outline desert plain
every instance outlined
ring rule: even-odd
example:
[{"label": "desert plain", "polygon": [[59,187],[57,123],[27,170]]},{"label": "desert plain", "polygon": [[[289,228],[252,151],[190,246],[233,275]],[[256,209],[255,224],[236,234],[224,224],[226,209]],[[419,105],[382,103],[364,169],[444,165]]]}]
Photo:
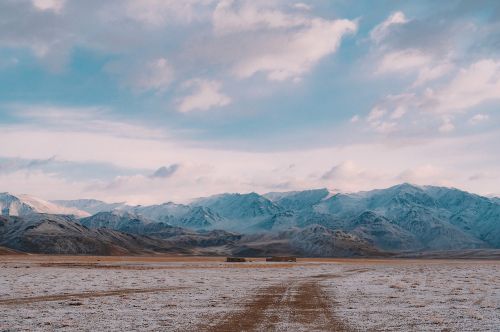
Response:
[{"label": "desert plain", "polygon": [[388,259],[300,259],[295,263],[266,262],[260,257],[244,263],[226,263],[224,257],[185,257],[179,256],[121,257],[33,255],[2,255],[0,259],[0,331],[7,331],[225,331],[500,331],[500,260]]}]

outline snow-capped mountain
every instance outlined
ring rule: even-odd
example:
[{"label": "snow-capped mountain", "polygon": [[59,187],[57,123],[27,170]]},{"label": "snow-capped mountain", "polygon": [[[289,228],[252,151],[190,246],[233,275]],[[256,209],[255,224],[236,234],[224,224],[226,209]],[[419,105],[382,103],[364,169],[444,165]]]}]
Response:
[{"label": "snow-capped mountain", "polygon": [[215,228],[224,221],[222,217],[207,207],[178,204],[169,202],[163,204],[147,206],[126,206],[118,208],[121,211],[126,211],[146,218],[158,222],[164,222],[176,226],[197,229],[211,229]]},{"label": "snow-capped mountain", "polygon": [[191,205],[207,207],[219,214],[221,216],[230,219],[243,219],[260,217],[265,216],[271,216],[284,210],[268,199],[256,193],[242,194],[235,194],[224,194],[212,196],[195,200]]},{"label": "snow-capped mountain", "polygon": [[290,210],[302,210],[310,208],[329,196],[330,192],[325,188],[317,189],[301,191],[283,192],[285,193],[274,192],[262,195],[267,198],[277,205]]},{"label": "snow-capped mountain", "polygon": [[[129,233],[166,238],[184,235],[192,236],[192,231],[220,231],[242,233],[247,244],[249,238],[255,240],[253,245],[264,244],[267,238],[272,238],[272,245],[267,249],[278,248],[302,248],[300,252],[312,252],[319,254],[310,243],[315,237],[309,235],[306,247],[299,247],[301,237],[294,236],[295,242],[290,242],[291,238],[287,239],[285,247],[279,245],[285,236],[291,236],[302,230],[315,230],[321,234],[322,243],[330,243],[322,238],[345,233],[351,237],[348,243],[360,241],[378,250],[399,251],[456,250],[487,248],[500,248],[500,202],[495,198],[489,198],[465,192],[457,189],[431,186],[416,186],[406,183],[388,188],[355,193],[332,193],[325,189],[320,189],[260,195],[256,193],[242,194],[223,194],[198,199],[190,204],[167,203],[147,206],[131,206],[121,203],[110,204],[94,200],[61,201],[49,202],[27,196],[0,195],[0,205],[4,215],[26,216],[36,212],[74,215],[78,217],[88,216],[77,221],[90,228],[105,228]],[[248,252],[259,252],[253,246]],[[98,212],[89,217],[87,213]],[[241,248],[239,243],[233,248]]]},{"label": "snow-capped mountain", "polygon": [[[370,211],[376,215],[386,218],[392,226],[396,226],[413,234],[421,245],[415,249],[451,249],[474,248],[491,246],[500,248],[500,205],[487,198],[455,189],[429,186],[415,186],[408,184],[403,184],[386,189],[350,194],[339,194],[323,201],[313,208],[317,211],[327,213],[341,219],[355,221],[360,214],[366,211]],[[351,228],[353,222],[348,222],[344,227]]]},{"label": "snow-capped mountain", "polygon": [[131,233],[135,233],[139,234],[143,232],[145,227],[153,222],[143,217],[124,211],[110,211],[108,212],[99,212],[92,216],[80,219],[78,222],[83,225],[89,228],[103,228],[116,230]]},{"label": "snow-capped mountain", "polygon": [[270,200],[265,197],[255,193],[247,194],[221,194],[195,200],[191,205],[203,207],[211,210],[224,219],[220,221],[218,226],[232,230],[245,232],[254,229],[256,225],[269,222],[272,218],[286,211],[285,209],[275,204]]},{"label": "snow-capped mountain", "polygon": [[2,215],[23,216],[33,213],[41,213],[56,214],[73,215],[79,217],[85,217],[90,215],[90,213],[71,207],[62,206],[30,195],[17,195],[17,196],[7,193],[0,193],[0,209]]},{"label": "snow-capped mountain", "polygon": [[123,203],[107,203],[99,200],[91,199],[80,199],[76,200],[54,200],[50,202],[62,206],[70,208],[74,208],[79,210],[84,211],[90,214],[95,214],[101,212],[107,212],[124,207],[127,204]]},{"label": "snow-capped mountain", "polygon": [[349,229],[349,232],[372,243],[377,247],[384,250],[407,250],[419,247],[417,236],[393,223],[390,220],[371,211],[366,211],[351,221],[349,227],[343,227]]},{"label": "snow-capped mountain", "polygon": [[35,209],[31,206],[22,201],[18,197],[11,195],[7,193],[0,193],[0,207],[2,215],[14,215],[12,216],[26,215],[34,212]]},{"label": "snow-capped mountain", "polygon": [[[83,199],[79,200],[58,200],[52,202],[68,207],[75,208],[106,219],[101,221],[109,227],[115,229],[121,229],[126,221],[135,222],[140,218],[149,222],[166,223],[175,226],[180,226],[195,229],[206,229],[213,228],[224,219],[208,208],[196,206],[177,204],[171,202],[155,205],[144,206],[140,205],[134,206],[123,203],[107,203],[102,201],[90,199]],[[121,221],[117,223],[119,217]],[[92,222],[99,222],[95,220]]]}]

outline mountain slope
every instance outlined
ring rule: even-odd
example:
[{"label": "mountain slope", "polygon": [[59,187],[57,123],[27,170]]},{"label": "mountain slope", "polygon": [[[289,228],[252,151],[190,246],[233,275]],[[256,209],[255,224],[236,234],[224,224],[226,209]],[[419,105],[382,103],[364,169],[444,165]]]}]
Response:
[{"label": "mountain slope", "polygon": [[265,216],[271,216],[282,211],[282,209],[268,199],[255,193],[251,193],[247,194],[222,194],[196,200],[192,205],[208,207],[223,217],[230,219],[242,219],[255,218]]},{"label": "mountain slope", "polygon": [[233,250],[233,255],[250,256],[296,255],[303,257],[344,257],[367,256],[383,256],[387,254],[377,249],[372,245],[353,235],[340,231],[333,231],[320,225],[310,225],[304,228],[292,228],[285,231],[273,233],[261,233],[244,236]]},{"label": "mountain slope", "polygon": [[285,211],[285,209],[275,204],[268,199],[255,193],[247,194],[224,194],[212,196],[195,200],[191,205],[207,208],[223,218],[219,223],[219,226],[225,229],[243,232],[254,230],[256,225],[267,222],[276,215]]},{"label": "mountain slope", "polygon": [[408,250],[417,248],[422,246],[415,235],[408,231],[391,222],[386,218],[378,215],[370,211],[367,211],[355,218],[350,225],[350,233],[354,234],[372,244],[376,247],[385,250]]},{"label": "mountain slope", "polygon": [[28,204],[22,201],[17,197],[13,195],[6,193],[0,193],[0,206],[1,214],[5,216],[11,215],[16,216],[21,216],[36,212],[34,208]]},{"label": "mountain slope", "polygon": [[109,255],[140,254],[158,252],[180,252],[189,253],[189,251],[180,250],[174,246],[161,240],[152,238],[123,233],[107,229],[90,229],[75,222],[69,217],[41,214],[31,214],[24,217],[0,217],[0,245],[24,252],[54,254],[76,254]]},{"label": "mountain slope", "polygon": [[[386,220],[383,225],[379,223],[378,227],[383,227],[386,235],[395,226],[410,233],[415,238],[414,245],[406,248],[416,250],[442,250],[491,247],[499,247],[500,217],[500,206],[486,198],[454,189],[427,186],[421,187],[408,184],[403,184],[386,189],[350,194],[338,194],[317,204],[313,209],[356,223],[356,217],[365,212],[372,212]],[[354,225],[347,222],[346,229],[352,229]],[[389,246],[378,241],[383,248]]]},{"label": "mountain slope", "polygon": [[170,246],[175,246],[175,241],[185,246],[221,245],[219,253],[231,247],[245,251],[244,246],[249,248],[246,252],[289,252],[322,256],[332,252],[327,245],[320,245],[318,250],[313,244],[302,246],[291,240],[309,233],[305,239],[314,239],[324,244],[342,236],[350,241],[348,246],[355,248],[354,242],[384,251],[432,251],[500,248],[500,204],[497,199],[471,194],[457,189],[431,186],[416,186],[406,183],[388,188],[348,194],[343,193],[331,194],[325,189],[320,189],[260,195],[255,193],[245,194],[224,194],[198,199],[189,205],[170,203],[147,206],[129,206],[121,203],[109,204],[94,200],[60,201],[50,203],[37,199],[0,193],[0,206],[5,214],[18,215],[23,218],[39,211],[57,211],[63,214],[69,214],[67,208],[100,212],[78,221],[89,228],[100,228],[171,241]]},{"label": "mountain slope", "polygon": [[285,209],[290,210],[300,210],[309,209],[313,206],[319,203],[324,199],[330,194],[328,190],[324,188],[318,189],[301,191],[297,191],[281,193],[274,192],[262,195],[267,198],[277,205]]},{"label": "mountain slope", "polygon": [[71,207],[62,206],[30,195],[17,195],[17,196],[7,193],[0,193],[0,210],[2,215],[22,216],[34,213],[63,214],[70,215],[74,215],[78,217],[83,217],[91,215],[84,211]]},{"label": "mountain slope", "polygon": [[179,247],[184,247],[188,248],[199,247],[222,246],[232,244],[242,237],[238,234],[232,233],[221,230],[201,231],[174,226],[164,222],[155,222],[125,211],[113,211],[111,212],[102,212],[90,217],[78,220],[79,223],[89,228],[104,228],[129,233],[148,236],[167,240]]},{"label": "mountain slope", "polygon": [[164,222],[176,226],[197,229],[206,229],[215,228],[216,225],[223,222],[223,218],[209,208],[198,206],[191,206],[169,202],[160,205],[142,206],[125,206],[120,208],[119,211],[125,211],[138,216],[141,216],[155,222]]},{"label": "mountain slope", "polygon": [[92,215],[101,212],[108,212],[122,207],[127,205],[124,203],[107,203],[99,200],[91,199],[81,199],[77,200],[54,200],[50,202],[62,206],[70,208],[74,208],[79,210],[84,211]]},{"label": "mountain slope", "polygon": [[140,234],[144,232],[144,228],[152,222],[144,218],[125,211],[112,211],[110,212],[101,212],[89,217],[80,219],[78,222],[83,225],[89,228],[104,228],[124,232]]}]

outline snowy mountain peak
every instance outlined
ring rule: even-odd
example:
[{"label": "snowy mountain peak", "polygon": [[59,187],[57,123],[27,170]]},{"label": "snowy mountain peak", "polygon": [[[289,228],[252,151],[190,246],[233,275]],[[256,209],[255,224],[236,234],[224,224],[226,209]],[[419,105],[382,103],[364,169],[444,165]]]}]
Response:
[{"label": "snowy mountain peak", "polygon": [[0,208],[3,215],[22,216],[34,213],[59,214],[66,215],[73,215],[77,217],[85,217],[90,215],[89,213],[75,208],[62,206],[30,195],[17,195],[17,196],[7,193],[2,193],[0,196]]},{"label": "snowy mountain peak", "polygon": [[254,193],[247,194],[225,194],[207,197],[196,200],[193,204],[195,206],[203,206],[215,212],[224,218],[235,219],[242,219],[259,217],[264,216],[272,216],[282,211],[283,209],[264,196]]},{"label": "snowy mountain peak", "polygon": [[269,198],[276,204],[289,210],[299,210],[310,209],[314,205],[330,197],[330,193],[328,189],[324,188],[319,189],[315,189],[302,191],[295,191],[283,193],[271,193],[264,195],[264,196]]},{"label": "snowy mountain peak", "polygon": [[308,247],[301,248],[316,255],[323,255],[339,243],[354,248],[356,243],[362,246],[369,245],[384,250],[451,250],[467,248],[500,248],[500,203],[495,199],[472,194],[452,188],[413,185],[405,183],[393,187],[356,193],[337,193],[332,196],[328,189],[318,189],[260,195],[256,193],[237,194],[227,193],[198,199],[191,204],[178,204],[170,202],[147,206],[129,206],[122,203],[110,204],[95,200],[57,201],[49,202],[27,195],[0,194],[0,207],[4,215],[12,215],[30,218],[34,212],[58,214],[77,214],[73,209],[92,211],[93,216],[75,221],[91,228],[105,228],[137,234],[161,234],[164,238],[187,228],[187,233],[199,230],[210,231],[217,229],[247,234],[251,238],[259,234],[281,240],[283,236],[297,247],[308,243]]},{"label": "snowy mountain peak", "polygon": [[52,201],[52,203],[69,208],[75,208],[75,209],[87,212],[89,214],[94,214],[99,212],[103,212],[110,211],[124,207],[127,204],[123,203],[107,203],[99,200],[93,199],[78,199],[76,200],[56,200]]}]

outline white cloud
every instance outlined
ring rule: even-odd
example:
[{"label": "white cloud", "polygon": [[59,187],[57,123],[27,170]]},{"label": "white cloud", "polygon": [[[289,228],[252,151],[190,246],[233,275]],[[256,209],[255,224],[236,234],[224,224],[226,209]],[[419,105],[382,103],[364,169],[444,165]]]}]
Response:
[{"label": "white cloud", "polygon": [[376,122],[372,123],[372,128],[374,128],[376,132],[383,134],[386,134],[394,132],[396,130],[397,124],[395,121],[378,121],[380,122]]},{"label": "white cloud", "polygon": [[321,176],[321,180],[329,187],[333,187],[347,192],[356,191],[365,188],[366,183],[373,183],[375,182],[383,186],[382,182],[387,181],[387,175],[374,170],[369,170],[361,166],[356,162],[352,160],[346,160],[335,165]]},{"label": "white cloud", "polygon": [[[498,156],[494,155],[484,160],[488,144],[498,141],[498,136],[480,136],[463,139],[445,137],[440,140],[430,140],[428,144],[383,144],[375,143],[303,150],[278,151],[273,153],[259,152],[246,152],[195,146],[177,136],[167,137],[129,137],[110,131],[90,131],[85,121],[80,128],[68,128],[62,123],[59,128],[4,125],[0,127],[0,142],[10,142],[2,145],[0,157],[11,158],[46,159],[56,155],[58,160],[81,163],[110,163],[121,168],[151,170],[143,174],[112,177],[107,180],[72,180],[48,173],[39,173],[35,170],[0,175],[2,190],[34,194],[47,198],[66,198],[93,197],[110,201],[126,201],[139,204],[159,203],[171,200],[182,201],[198,196],[203,196],[223,192],[249,192],[254,191],[262,193],[285,187],[289,190],[324,187],[353,191],[385,187],[402,181],[394,176],[419,164],[430,163],[443,170],[443,174],[455,174],[450,180],[450,184],[477,192],[492,192],[498,188],[498,181],[468,181],[469,176],[482,171],[497,174]],[[170,177],[150,177],[151,173],[161,165],[182,165]],[[438,184],[443,179],[436,175],[424,184]],[[330,173],[329,164],[338,166]],[[485,161],[478,166],[478,160]]]},{"label": "white cloud", "polygon": [[357,27],[353,21],[343,20],[328,21],[320,19],[313,19],[309,26],[291,33],[283,38],[279,38],[276,43],[271,42],[255,52],[252,56],[241,59],[236,65],[233,70],[236,76],[242,78],[246,78],[261,72],[266,74],[269,80],[280,81],[299,78],[306,73],[324,57],[335,52],[339,46],[344,35],[355,32]]},{"label": "white cloud", "polygon": [[397,123],[393,120],[397,118],[398,114],[394,118],[394,112],[390,117],[392,120],[387,121],[382,119],[387,115],[387,110],[376,106],[370,112],[366,118],[366,120],[373,129],[377,132],[383,134],[387,134],[392,132],[396,129]]},{"label": "white cloud", "polygon": [[42,11],[51,11],[55,13],[60,13],[64,7],[66,0],[32,0],[32,3],[35,8]]},{"label": "white cloud", "polygon": [[390,118],[393,119],[399,119],[405,115],[407,111],[407,109],[406,108],[402,106],[398,106],[390,115]]},{"label": "white cloud", "polygon": [[371,39],[374,43],[374,47],[370,53],[369,62],[375,64],[374,74],[380,74],[405,75],[405,77],[412,75],[416,76],[414,81],[410,88],[418,88],[429,82],[437,80],[450,72],[454,67],[451,60],[453,52],[438,55],[433,49],[419,47],[418,43],[405,43],[405,46],[399,45],[394,45],[394,40],[387,38],[391,28],[395,25],[402,25],[408,23],[409,21],[402,12],[395,12],[389,16],[386,20],[374,28],[370,34]]},{"label": "white cloud", "polygon": [[270,4],[266,5],[260,2],[245,2],[221,1],[214,12],[213,18],[214,30],[218,36],[227,38],[238,33],[246,33],[245,38],[239,41],[243,43],[240,47],[240,53],[235,55],[236,63],[233,68],[233,74],[240,78],[247,78],[259,73],[265,74],[269,80],[282,81],[290,79],[297,81],[324,57],[335,52],[338,48],[343,37],[357,30],[357,23],[349,20],[326,20],[302,15],[297,13],[291,14],[275,8]]},{"label": "white cloud", "polygon": [[351,160],[347,160],[334,166],[328,171],[324,174],[322,176],[323,179],[330,179],[337,180],[341,179],[346,180],[352,180],[361,177],[365,171],[361,167]]},{"label": "white cloud", "polygon": [[[73,48],[88,50],[99,57],[90,59],[93,66],[109,58],[124,60],[119,69],[122,81],[136,89],[163,92],[171,85],[175,76],[182,81],[194,73],[213,73],[214,77],[222,77],[218,71],[230,69],[234,75],[244,79],[258,74],[271,80],[300,80],[322,60],[336,52],[343,37],[357,29],[356,21],[320,18],[303,6],[293,7],[294,2],[246,1],[234,2],[219,13],[219,17],[212,16],[210,1],[65,1],[38,1],[39,6],[32,8],[31,1],[7,1],[1,5],[7,25],[2,34],[1,46],[14,50],[13,54],[24,54],[21,48],[29,48],[42,58],[51,58],[54,63],[63,63]],[[351,160],[362,168],[351,167],[352,174],[390,169],[389,173],[396,174],[418,159],[421,164],[428,158],[439,164],[454,156],[465,155],[451,165],[465,166],[460,175],[473,173],[468,165],[483,166],[482,160],[491,163],[491,157],[485,158],[485,149],[471,157],[482,146],[495,141],[491,140],[475,144],[465,141],[467,149],[447,155],[447,146],[407,149],[405,153],[393,146],[407,144],[403,139],[386,140],[390,148],[372,145],[362,148],[349,146],[311,151],[301,150],[275,153],[245,153],[207,148],[204,141],[190,142],[168,135],[163,129],[123,120],[128,111],[112,117],[105,108],[82,108],[74,110],[48,106],[31,106],[18,114],[26,125],[0,125],[1,154],[14,157],[29,156],[42,159],[57,155],[65,160],[110,162],[153,170],[163,165],[183,164],[183,169],[159,184],[146,176],[116,181],[125,184],[119,189],[102,192],[109,197],[155,197],[159,199],[172,195],[186,196],[208,194],[220,191],[266,190],[287,182],[291,188],[325,185],[310,174],[323,174],[330,165],[339,165],[344,160]],[[498,64],[492,59],[478,79],[473,74],[479,68],[467,67],[458,75],[454,74],[455,66],[448,70],[448,58],[440,59],[432,52],[417,48],[412,39],[400,44],[388,44],[391,36],[377,38],[382,41],[374,47],[385,52],[397,50],[396,46],[407,45],[399,54],[386,56],[388,72],[415,74],[415,86],[402,88],[411,96],[376,105],[385,112],[374,117],[372,122],[361,121],[367,114],[352,117],[360,123],[347,129],[358,129],[362,123],[380,133],[400,132],[409,136],[415,132],[402,130],[413,126],[413,120],[432,118],[434,132],[442,124],[451,127],[461,119],[452,113],[459,107],[473,108],[483,102],[498,99]],[[226,105],[231,101],[218,82],[207,79],[191,83],[185,99],[179,101],[179,107],[187,111],[209,109]],[[387,176],[380,180],[369,177],[355,184],[357,190],[390,184]],[[407,21],[406,17],[396,15],[386,21],[383,34]],[[434,144],[457,135],[422,135],[414,139]],[[82,194],[83,185],[61,185],[60,193]],[[269,173],[268,167],[284,169],[291,164],[298,165],[283,176]],[[267,92],[272,84],[264,84],[256,79],[247,83]],[[24,175],[19,174],[9,184],[24,183],[29,190],[30,181],[21,181]],[[191,122],[187,126],[211,130],[205,123]],[[218,48],[211,60],[204,53],[209,47]],[[349,133],[354,141],[367,138]],[[47,186],[56,185],[53,178],[43,183]],[[474,123],[485,118],[473,116],[470,121]],[[320,144],[341,144],[331,139]],[[343,165],[343,174],[348,174],[349,165]],[[268,93],[281,99],[287,93],[277,94]],[[200,44],[194,53],[191,47],[194,43]],[[180,24],[195,23],[189,26],[171,27]],[[458,82],[461,74],[465,77],[462,83]],[[495,158],[491,169],[499,164]],[[469,59],[457,54],[461,61]],[[443,116],[449,116],[449,120],[442,122]],[[170,122],[162,117],[162,125]],[[234,143],[224,140],[224,146]],[[155,187],[148,195],[149,186]],[[455,166],[445,165],[445,170]],[[65,15],[51,15],[57,12]]]},{"label": "white cloud", "polygon": [[309,11],[313,8],[309,5],[304,3],[296,3],[292,6],[297,9],[307,11]]},{"label": "white cloud", "polygon": [[370,37],[373,41],[377,43],[381,42],[388,33],[389,29],[394,25],[399,25],[404,24],[408,22],[408,20],[403,12],[399,11],[393,13],[384,21],[375,27],[370,33]]},{"label": "white cloud", "polygon": [[189,23],[203,15],[203,7],[215,2],[214,0],[184,0],[180,1],[176,0],[128,0],[125,5],[127,16],[144,24],[154,27],[162,26],[168,23]]},{"label": "white cloud", "polygon": [[429,93],[427,97],[437,104],[436,110],[443,113],[448,113],[459,112],[471,108],[489,100],[500,99],[500,61],[495,61],[490,59],[486,59],[475,62],[468,67],[460,70],[458,74],[446,85]]},{"label": "white cloud", "polygon": [[[216,61],[224,71],[228,69],[238,78],[248,78],[260,72],[271,80],[291,80],[297,82],[319,61],[337,50],[341,40],[345,35],[356,31],[357,23],[349,20],[328,20],[317,17],[312,13],[292,7],[293,3],[287,4],[271,1],[163,0],[83,1],[67,1],[63,9],[61,0],[35,0],[39,7],[48,10],[64,9],[64,14],[48,21],[43,12],[28,13],[18,20],[7,20],[6,32],[0,36],[0,44],[7,47],[28,48],[43,62],[55,70],[64,70],[74,48],[90,49],[102,54],[112,54],[115,64],[107,65],[105,69],[120,77],[122,82],[143,90],[161,90],[171,82],[174,67],[177,75],[198,70],[200,66],[212,65]],[[155,66],[153,62],[165,57],[171,62],[170,68]],[[19,5],[15,1],[7,7],[14,12],[23,11],[24,2],[19,1]],[[140,76],[140,68],[145,71],[160,70],[159,74]],[[213,23],[213,34],[206,30],[206,25]],[[142,65],[136,62],[145,59]]]},{"label": "white cloud", "polygon": [[[472,110],[483,103],[500,100],[500,62],[489,59],[484,59],[471,64],[463,69],[456,70],[434,84],[433,88],[420,89],[419,85],[410,86],[409,92],[398,95],[389,95],[377,104],[367,116],[367,120],[371,127],[380,132],[380,125],[388,120],[385,115],[390,113],[389,120],[397,120],[409,114],[408,119],[413,119],[404,123],[407,132],[418,128],[422,132],[428,132],[428,128],[436,128],[441,133],[449,133],[455,130],[456,115]],[[448,72],[454,68],[444,63],[442,68],[435,67],[438,74],[430,74],[431,78],[427,77],[424,81],[429,81],[436,77]],[[488,119],[487,115],[477,114],[468,120],[472,126]],[[441,122],[437,127],[436,122]],[[382,127],[386,130],[387,126]]]},{"label": "white cloud", "polygon": [[2,190],[17,194],[28,194],[44,198],[45,199],[54,199],[61,198],[62,194],[70,199],[76,199],[80,197],[84,191],[85,184],[67,180],[60,177],[55,174],[48,174],[41,171],[30,171],[23,170],[12,173],[6,174],[0,174],[0,181],[2,184]]},{"label": "white cloud", "polygon": [[475,115],[469,119],[469,123],[473,125],[476,125],[489,119],[489,116],[486,114],[477,114]]},{"label": "white cloud", "polygon": [[444,119],[443,117],[443,121],[440,127],[438,128],[439,132],[444,133],[449,133],[455,130],[455,126],[452,122],[452,121],[449,117],[445,117]]},{"label": "white cloud", "polygon": [[378,74],[416,74],[416,79],[410,88],[417,88],[443,77],[445,75],[449,73],[454,67],[449,61],[448,59],[437,59],[433,56],[425,53],[417,49],[405,49],[390,52],[383,55],[378,63],[375,73]]},{"label": "white cloud", "polygon": [[[165,133],[161,130],[157,128],[152,128],[124,121],[111,116],[111,110],[103,107],[68,107],[48,105],[15,104],[6,106],[11,109],[12,115],[25,121],[31,124],[40,125],[47,129],[52,129],[58,131],[62,129],[79,132],[83,130],[87,132],[96,132],[107,135],[123,137],[144,138],[160,138],[165,137]],[[20,126],[21,131],[27,127]]]},{"label": "white cloud", "polygon": [[174,71],[172,67],[169,63],[166,58],[158,58],[147,63],[143,71],[137,74],[134,80],[133,84],[138,88],[144,90],[149,90],[151,89],[161,91],[165,90],[170,84],[174,77]]},{"label": "white cloud", "polygon": [[351,117],[350,122],[353,123],[357,123],[360,119],[359,115],[353,115],[355,116]]},{"label": "white cloud", "polygon": [[487,59],[475,62],[468,67],[460,70],[449,82],[434,90],[428,90],[425,96],[434,107],[434,111],[441,113],[451,113],[462,112],[474,107],[484,102],[493,100],[500,99],[500,62]]},{"label": "white cloud", "polygon": [[192,94],[186,96],[181,99],[178,106],[178,110],[184,113],[198,110],[203,111],[216,107],[221,107],[230,104],[231,99],[220,91],[221,89],[221,83],[214,80],[195,79],[187,82],[183,87],[193,89]]},{"label": "white cloud", "polygon": [[416,80],[413,84],[413,87],[417,87],[434,80],[439,78],[448,73],[452,70],[454,66],[448,62],[444,62],[436,65],[431,65],[420,69],[418,76]]},{"label": "white cloud", "polygon": [[382,109],[378,107],[374,107],[370,112],[367,117],[367,121],[370,122],[376,121],[377,120],[384,116],[387,112],[385,109]]},{"label": "white cloud", "polygon": [[122,84],[131,88],[137,91],[143,92],[152,90],[161,93],[168,89],[175,77],[175,73],[173,67],[165,57],[159,57],[147,60],[131,61],[116,61],[108,63],[105,67],[105,70],[109,73],[118,77]]},{"label": "white cloud", "polygon": [[[179,30],[185,37],[194,31],[186,25],[199,22],[209,22],[216,0],[125,0],[93,1],[39,0],[3,1],[1,10],[0,19],[4,24],[0,38],[0,47],[29,48],[40,62],[53,71],[61,71],[65,69],[74,48],[91,50],[101,54],[111,55],[110,58],[124,62],[123,71],[128,74],[130,66],[134,67],[138,59],[148,59],[156,55],[171,53],[175,38],[168,35],[173,31],[166,29],[181,26],[186,30]],[[48,16],[47,13],[61,14]],[[32,6],[34,10],[26,10]],[[175,34],[180,34],[178,29]]]},{"label": "white cloud", "polygon": [[415,70],[428,65],[431,63],[432,59],[429,55],[427,55],[420,51],[415,49],[404,49],[406,50],[395,51],[384,55],[379,63],[377,70],[377,73],[390,73],[404,71]]},{"label": "white cloud", "polygon": [[305,25],[309,20],[304,17],[287,14],[277,9],[272,8],[261,3],[243,2],[235,2],[231,0],[222,0],[217,6],[213,14],[213,19],[214,31],[218,34],[232,33],[246,31],[252,31],[264,29],[288,28]]},{"label": "white cloud", "polygon": [[415,184],[423,185],[427,185],[431,183],[438,185],[451,186],[452,182],[453,174],[431,164],[426,164],[419,166],[410,168],[405,170],[398,175],[398,179],[403,182],[407,182]]}]

